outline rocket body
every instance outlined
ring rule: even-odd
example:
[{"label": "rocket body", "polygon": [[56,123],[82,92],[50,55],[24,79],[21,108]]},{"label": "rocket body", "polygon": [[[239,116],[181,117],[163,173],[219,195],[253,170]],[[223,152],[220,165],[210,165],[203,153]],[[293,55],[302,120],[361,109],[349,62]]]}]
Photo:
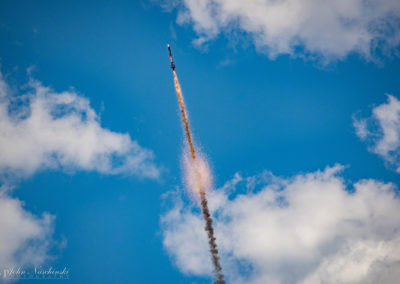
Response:
[{"label": "rocket body", "polygon": [[169,44],[167,44],[168,49],[171,63],[171,68],[174,72],[175,68],[175,65],[173,61],[171,49]]}]

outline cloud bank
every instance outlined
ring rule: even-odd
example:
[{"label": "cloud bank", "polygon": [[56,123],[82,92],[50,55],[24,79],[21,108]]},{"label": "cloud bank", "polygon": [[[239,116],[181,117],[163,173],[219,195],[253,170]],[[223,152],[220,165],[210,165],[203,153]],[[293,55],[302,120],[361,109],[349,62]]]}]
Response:
[{"label": "cloud bank", "polygon": [[391,95],[387,95],[387,102],[377,106],[372,109],[372,115],[367,118],[361,118],[353,117],[353,124],[355,128],[357,136],[368,144],[368,149],[369,151],[378,155],[390,166],[395,167],[396,171],[400,174],[400,101],[395,97]]},{"label": "cloud bank", "polygon": [[[238,174],[222,188],[209,194],[209,199],[215,222],[216,237],[219,241],[222,264],[229,283],[264,283],[277,284],[302,283],[306,284],[329,283],[396,283],[400,276],[400,221],[397,217],[400,209],[400,199],[396,196],[394,185],[373,180],[362,180],[352,184],[340,177],[343,166],[337,165],[318,172],[300,174],[290,178],[279,178],[268,172],[252,177],[244,178]],[[181,271],[193,275],[207,275],[211,268],[207,248],[206,237],[202,229],[201,216],[195,206],[185,205],[180,197],[175,197],[175,206],[161,218],[165,247]]]},{"label": "cloud bank", "polygon": [[13,95],[0,73],[0,172],[29,176],[40,170],[49,169],[56,169],[96,171],[103,174],[128,174],[142,177],[155,178],[159,177],[159,168],[154,164],[152,152],[143,148],[127,134],[117,133],[101,127],[99,118],[95,112],[90,106],[89,100],[80,96],[75,91],[67,91],[58,93],[48,87],[43,86],[39,81],[30,80],[27,92],[21,95]]},{"label": "cloud bank", "polygon": [[173,5],[178,11],[177,23],[182,24],[191,24],[198,37],[194,42],[199,45],[216,38],[222,33],[228,36],[236,31],[240,31],[250,35],[256,47],[272,58],[282,54],[288,54],[295,56],[318,57],[328,61],[342,59],[352,53],[356,53],[367,59],[373,58],[377,50],[386,53],[392,53],[394,48],[400,44],[400,2],[396,0],[369,1],[359,0],[350,1],[342,0],[333,1],[311,0],[263,0],[253,1],[231,0],[183,0],[181,1],[170,1],[168,6]]}]

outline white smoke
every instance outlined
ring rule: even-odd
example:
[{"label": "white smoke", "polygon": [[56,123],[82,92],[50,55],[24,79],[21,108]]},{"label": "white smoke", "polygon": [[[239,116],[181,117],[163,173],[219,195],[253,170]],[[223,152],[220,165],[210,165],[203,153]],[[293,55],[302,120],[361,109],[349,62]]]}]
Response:
[{"label": "white smoke", "polygon": [[196,160],[193,160],[190,155],[185,153],[183,156],[183,163],[185,182],[187,188],[198,198],[200,190],[206,191],[212,189],[212,176],[210,168],[206,160],[200,153],[196,152]]}]

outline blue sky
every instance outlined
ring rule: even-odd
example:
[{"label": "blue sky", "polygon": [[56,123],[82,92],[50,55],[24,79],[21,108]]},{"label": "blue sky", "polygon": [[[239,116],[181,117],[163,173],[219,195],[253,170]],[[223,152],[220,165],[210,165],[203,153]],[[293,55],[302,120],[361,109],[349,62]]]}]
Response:
[{"label": "blue sky", "polygon": [[[168,9],[156,2],[130,1],[83,3],[79,1],[2,1],[0,5],[0,59],[2,76],[15,96],[24,93],[30,77],[58,93],[68,90],[90,101],[90,107],[98,114],[101,127],[116,133],[126,133],[144,149],[153,153],[150,163],[160,171],[159,177],[147,176],[137,172],[105,170],[75,162],[53,166],[40,166],[30,174],[15,174],[3,164],[2,184],[12,184],[13,189],[7,191],[7,196],[22,201],[24,210],[40,218],[45,211],[55,217],[48,237],[51,241],[46,253],[50,257],[41,264],[58,268],[70,267],[72,283],[210,283],[209,274],[179,265],[179,251],[174,247],[163,245],[168,227],[176,225],[161,221],[176,204],[165,193],[178,190],[186,205],[196,207],[183,189],[181,166],[183,137],[166,45],[170,41],[196,141],[209,160],[214,177],[215,188],[220,188],[237,173],[244,177],[255,177],[266,170],[283,179],[323,170],[338,163],[347,167],[339,174],[344,185],[351,189],[358,180],[371,179],[377,182],[400,184],[400,178],[393,166],[398,163],[388,156],[399,152],[398,143],[385,154],[373,149],[382,133],[370,134],[371,140],[363,141],[356,134],[353,117],[371,117],[371,110],[389,101],[385,93],[400,98],[398,43],[386,44],[383,39],[382,47],[369,56],[358,46],[335,50],[312,44],[306,37],[291,49],[275,47],[276,56],[271,53],[278,40],[272,36],[263,41],[244,25],[234,24],[230,27],[219,22],[209,29],[202,19],[190,18],[191,4],[178,4]],[[233,200],[240,194],[246,194],[246,188],[238,188],[229,198]],[[254,267],[251,257],[241,256]],[[205,38],[205,44],[193,42],[199,38]],[[396,21],[393,34],[399,35]],[[307,273],[294,276],[306,279]],[[13,181],[6,180],[10,170]],[[1,152],[10,150],[2,146]],[[337,40],[332,32],[332,41]],[[246,277],[253,272],[245,272]]]}]

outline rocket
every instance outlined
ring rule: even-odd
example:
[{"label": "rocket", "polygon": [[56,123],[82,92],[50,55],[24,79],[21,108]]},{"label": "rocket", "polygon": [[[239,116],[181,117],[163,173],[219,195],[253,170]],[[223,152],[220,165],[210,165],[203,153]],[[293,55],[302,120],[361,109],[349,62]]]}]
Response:
[{"label": "rocket", "polygon": [[171,64],[171,66],[170,66],[173,71],[175,70],[175,65],[173,61],[172,54],[170,47],[170,45],[168,42],[167,46],[169,53]]},{"label": "rocket", "polygon": [[[187,142],[191,157],[190,165],[187,165],[188,169],[194,177],[189,179],[195,179],[195,189],[199,192],[201,203],[201,208],[206,226],[204,228],[207,233],[208,238],[209,250],[211,254],[212,262],[214,269],[214,284],[225,284],[224,277],[220,263],[216,241],[216,237],[214,236],[213,221],[210,213],[206,196],[206,183],[204,183],[210,174],[205,162],[201,158],[200,156],[196,156],[196,153],[189,125],[188,116],[185,107],[183,96],[175,69],[175,65],[173,61],[170,45],[168,42],[167,46],[169,53],[171,65],[170,66],[173,72],[174,82],[180,110],[182,117],[183,128],[185,133]],[[205,168],[200,165],[204,164]]]}]

